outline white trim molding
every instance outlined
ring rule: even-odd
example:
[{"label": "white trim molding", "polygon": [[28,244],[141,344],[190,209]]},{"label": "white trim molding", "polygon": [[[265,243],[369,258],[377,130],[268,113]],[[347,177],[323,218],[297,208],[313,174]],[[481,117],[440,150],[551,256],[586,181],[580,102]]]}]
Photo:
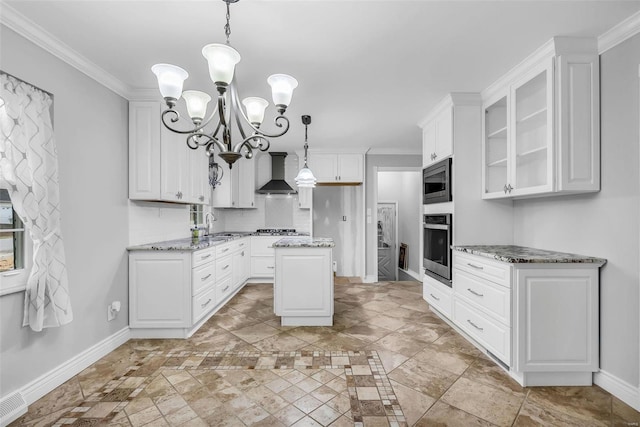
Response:
[{"label": "white trim molding", "polygon": [[639,33],[640,33],[640,12],[635,13],[598,37],[598,53],[601,54]]},{"label": "white trim molding", "polygon": [[117,94],[128,99],[132,90],[128,85],[115,77],[82,55],[41,27],[30,20],[10,6],[3,2],[0,6],[1,10],[0,17],[0,24],[4,25],[86,75]]},{"label": "white trim molding", "polygon": [[[7,419],[3,413],[0,423],[3,427],[14,420],[25,412],[28,406],[47,394],[123,344],[127,342],[130,338],[130,330],[128,326],[119,331],[73,357],[55,368],[32,381],[18,390],[13,391],[9,394],[0,398],[0,408],[7,406],[11,406],[12,410],[7,415]],[[19,405],[8,405],[8,403],[14,401],[19,402]]]},{"label": "white trim molding", "polygon": [[605,371],[601,370],[593,374],[593,383],[599,386],[638,411],[640,411],[640,388],[632,385]]}]

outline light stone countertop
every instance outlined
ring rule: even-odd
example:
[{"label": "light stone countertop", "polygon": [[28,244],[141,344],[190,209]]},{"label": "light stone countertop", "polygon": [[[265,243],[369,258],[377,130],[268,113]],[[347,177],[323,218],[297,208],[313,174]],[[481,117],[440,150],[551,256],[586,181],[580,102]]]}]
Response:
[{"label": "light stone countertop", "polygon": [[286,237],[280,240],[276,241],[273,245],[274,248],[332,248],[336,246],[332,238],[328,238],[303,236],[293,236],[291,237]]},{"label": "light stone countertop", "polygon": [[[195,251],[205,249],[234,240],[244,237],[251,236],[255,236],[278,237],[278,235],[267,235],[254,232],[219,232],[211,235],[199,238],[187,238],[164,241],[145,244],[128,247],[127,250],[132,251],[143,251],[147,250],[164,251]],[[308,237],[308,233],[295,233],[295,237]],[[291,233],[283,234],[283,236],[291,236]]]},{"label": "light stone countertop", "polygon": [[460,245],[452,247],[454,250],[494,259],[499,261],[518,264],[521,263],[586,263],[603,265],[608,261],[605,259],[561,252],[511,245]]}]

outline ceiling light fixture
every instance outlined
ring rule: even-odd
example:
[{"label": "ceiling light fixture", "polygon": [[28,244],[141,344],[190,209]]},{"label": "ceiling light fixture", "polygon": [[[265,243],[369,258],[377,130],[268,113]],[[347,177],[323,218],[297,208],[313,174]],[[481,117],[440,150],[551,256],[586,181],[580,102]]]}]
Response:
[{"label": "ceiling light fixture", "polygon": [[295,181],[298,187],[308,187],[312,188],[316,186],[317,181],[312,172],[308,167],[307,162],[307,153],[308,149],[307,134],[307,128],[311,121],[311,117],[308,115],[302,115],[302,122],[305,126],[305,134],[304,157],[304,166],[299,172],[295,179]]},{"label": "ceiling light fixture", "polygon": [[[152,67],[152,71],[157,77],[160,91],[168,107],[162,114],[162,121],[165,127],[176,133],[188,135],[186,141],[188,148],[195,149],[204,145],[207,156],[214,155],[214,146],[218,148],[220,157],[228,163],[229,167],[243,155],[248,159],[252,158],[254,149],[268,151],[270,144],[269,138],[282,137],[289,129],[289,120],[284,114],[291,100],[293,91],[298,85],[297,79],[285,74],[275,74],[268,77],[267,81],[272,90],[272,98],[278,112],[274,120],[276,126],[283,129],[278,133],[269,134],[260,129],[268,102],[259,97],[249,97],[242,100],[246,113],[240,105],[234,74],[235,65],[240,62],[240,54],[229,45],[230,27],[230,18],[229,5],[240,0],[224,0],[227,9],[225,30],[226,44],[208,44],[201,50],[208,63],[210,77],[216,87],[218,94],[216,107],[209,118],[205,119],[207,105],[212,98],[207,93],[193,90],[182,91],[184,80],[188,77],[188,73],[178,66],[167,64],[157,64]],[[170,126],[180,120],[181,116],[175,109],[178,100],[181,96],[185,99],[187,111],[195,127],[188,130],[180,130]],[[231,128],[232,122],[236,124],[242,140],[233,144]],[[213,132],[206,133],[204,129],[213,119],[217,111],[218,121]],[[252,132],[249,136],[244,130],[240,117],[247,123]]]}]

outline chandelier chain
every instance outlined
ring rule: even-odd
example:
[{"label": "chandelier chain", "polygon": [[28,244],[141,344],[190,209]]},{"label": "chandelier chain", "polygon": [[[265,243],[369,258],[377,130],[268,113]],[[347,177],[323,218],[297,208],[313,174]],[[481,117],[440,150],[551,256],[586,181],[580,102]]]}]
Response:
[{"label": "chandelier chain", "polygon": [[225,1],[226,5],[226,11],[227,9],[226,16],[226,23],[224,28],[226,37],[226,44],[229,44],[229,38],[231,33],[230,22],[230,9],[229,2]]}]

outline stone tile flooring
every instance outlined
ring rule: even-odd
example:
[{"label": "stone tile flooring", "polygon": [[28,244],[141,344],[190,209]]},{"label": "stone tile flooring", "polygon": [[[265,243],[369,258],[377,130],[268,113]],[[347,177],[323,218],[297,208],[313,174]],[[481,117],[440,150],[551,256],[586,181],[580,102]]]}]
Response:
[{"label": "stone tile flooring", "polygon": [[416,282],[355,283],[354,279],[336,278],[334,327],[282,327],[273,312],[272,285],[248,285],[188,340],[131,340],[30,406],[28,412],[11,426],[92,425],[137,426],[249,426],[404,426],[638,426],[640,414],[599,387],[554,387],[522,388],[490,360],[431,312],[421,297],[421,285]]}]

